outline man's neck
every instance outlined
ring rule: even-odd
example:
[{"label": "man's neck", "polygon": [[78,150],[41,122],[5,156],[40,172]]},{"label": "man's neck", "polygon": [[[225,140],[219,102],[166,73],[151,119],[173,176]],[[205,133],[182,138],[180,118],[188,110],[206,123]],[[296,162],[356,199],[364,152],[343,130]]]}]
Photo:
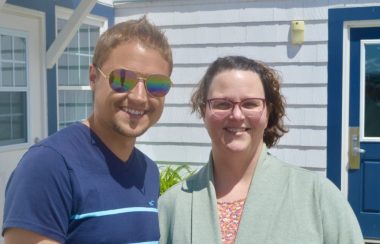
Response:
[{"label": "man's neck", "polygon": [[112,130],[105,131],[104,129],[101,129],[101,125],[97,124],[92,115],[86,120],[82,122],[91,129],[100,139],[107,148],[113,152],[118,158],[124,162],[128,160],[133,150],[137,138],[132,137],[128,137],[118,134],[116,131]]}]

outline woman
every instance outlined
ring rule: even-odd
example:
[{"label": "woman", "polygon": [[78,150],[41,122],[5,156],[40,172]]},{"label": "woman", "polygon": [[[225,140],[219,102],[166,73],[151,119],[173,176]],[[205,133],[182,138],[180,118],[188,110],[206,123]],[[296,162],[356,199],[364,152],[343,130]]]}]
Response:
[{"label": "woman", "polygon": [[363,244],[361,231],[352,210],[337,188],[322,176],[284,163],[272,156],[268,151],[286,131],[283,125],[284,103],[280,90],[279,78],[276,72],[264,64],[241,56],[222,57],[213,62],[200,82],[192,97],[193,111],[200,113],[212,142],[212,149],[209,161],[198,173],[167,191],[159,200],[159,208],[161,236],[160,243],[182,243],[206,244],[223,243],[294,244],[298,243]]}]

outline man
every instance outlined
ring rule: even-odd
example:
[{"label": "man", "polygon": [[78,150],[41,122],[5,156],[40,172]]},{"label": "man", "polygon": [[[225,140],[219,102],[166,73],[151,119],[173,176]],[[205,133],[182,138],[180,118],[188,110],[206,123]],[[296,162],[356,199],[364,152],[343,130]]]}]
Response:
[{"label": "man", "polygon": [[167,40],[163,33],[144,18],[120,23],[106,31],[99,39],[94,52],[93,62],[89,70],[89,78],[94,97],[93,113],[87,120],[76,123],[58,132],[30,148],[19,163],[7,184],[4,212],[3,234],[6,243],[138,243],[144,242],[155,243],[159,240],[157,201],[159,193],[159,172],[154,162],[134,147],[137,136],[141,135],[159,119],[163,110],[164,98],[171,86],[170,76],[172,69],[172,54]]}]

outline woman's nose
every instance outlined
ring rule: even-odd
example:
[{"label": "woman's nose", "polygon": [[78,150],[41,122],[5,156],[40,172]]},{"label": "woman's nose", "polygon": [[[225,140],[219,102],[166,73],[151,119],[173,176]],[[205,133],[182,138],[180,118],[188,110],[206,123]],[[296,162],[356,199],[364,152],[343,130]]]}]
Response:
[{"label": "woman's nose", "polygon": [[240,106],[238,105],[240,104],[234,104],[234,108],[233,106],[231,116],[236,119],[244,119],[245,117],[243,112]]}]

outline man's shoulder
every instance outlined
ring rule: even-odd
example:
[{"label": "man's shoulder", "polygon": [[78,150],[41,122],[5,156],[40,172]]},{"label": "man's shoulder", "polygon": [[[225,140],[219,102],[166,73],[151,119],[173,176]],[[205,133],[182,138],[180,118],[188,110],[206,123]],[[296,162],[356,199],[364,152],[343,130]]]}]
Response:
[{"label": "man's shoulder", "polygon": [[31,149],[39,148],[40,150],[49,149],[54,151],[59,154],[63,156],[67,155],[71,155],[79,153],[87,146],[91,145],[91,141],[90,130],[84,125],[78,122],[69,126],[58,131],[44,139],[30,148]]},{"label": "man's shoulder", "polygon": [[83,135],[84,135],[84,131],[86,130],[86,126],[82,124],[79,122],[77,122],[56,132],[44,139],[36,145],[40,144],[45,146],[50,145],[57,145],[57,144],[61,146],[69,141],[73,140],[73,138],[78,138],[78,136]]},{"label": "man's shoulder", "polygon": [[80,132],[81,128],[76,123],[55,133],[51,135],[39,142],[31,146],[28,150],[23,156],[19,164],[27,163],[32,165],[34,161],[41,165],[45,165],[42,167],[56,167],[58,163],[59,165],[68,158],[72,157],[72,155],[77,155],[83,148],[85,144],[85,138]]}]

